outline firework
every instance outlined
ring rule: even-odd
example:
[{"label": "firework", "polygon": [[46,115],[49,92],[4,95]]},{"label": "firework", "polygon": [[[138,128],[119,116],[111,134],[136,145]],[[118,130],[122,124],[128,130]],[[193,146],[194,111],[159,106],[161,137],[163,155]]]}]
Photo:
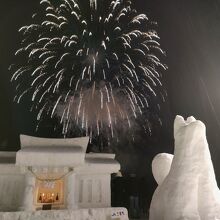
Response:
[{"label": "firework", "polygon": [[13,73],[11,80],[16,86],[15,102],[20,103],[22,99],[29,99],[32,104],[32,108],[37,110],[37,120],[41,121],[45,114],[58,118],[63,127],[63,134],[67,134],[73,123],[91,136],[106,132],[113,138],[119,124],[123,123],[126,127],[131,128],[133,120],[143,113],[149,106],[149,97],[157,95],[155,88],[161,85],[161,78],[160,69],[165,67],[160,61],[159,56],[164,53],[160,47],[158,34],[152,29],[152,24],[145,14],[139,14],[133,9],[130,1],[124,0],[107,1],[97,0],[62,0],[56,1],[42,0],[41,4],[43,9],[39,14],[34,14],[33,19],[34,23],[20,28],[23,38],[20,48],[14,54],[19,57],[19,65],[14,65],[12,69]]}]

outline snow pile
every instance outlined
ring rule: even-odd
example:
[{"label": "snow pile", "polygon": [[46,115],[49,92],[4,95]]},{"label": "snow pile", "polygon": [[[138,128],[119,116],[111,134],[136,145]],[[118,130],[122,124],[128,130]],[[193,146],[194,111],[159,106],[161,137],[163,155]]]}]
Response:
[{"label": "snow pile", "polygon": [[[193,117],[189,117],[186,121],[180,116],[177,116],[174,123],[174,132],[175,144],[174,157],[168,154],[163,154],[157,155],[153,161],[152,167],[154,176],[158,183],[158,187],[153,196],[150,209],[150,220],[215,220],[220,219],[220,192],[217,185],[208,145],[206,138],[206,128],[204,124]],[[165,168],[163,171],[163,165]]]},{"label": "snow pile", "polygon": [[128,220],[128,216],[127,211],[125,208],[101,208],[97,209],[88,209],[70,210],[72,211],[64,210],[54,210],[46,211],[24,212],[0,212],[0,219],[3,220],[110,220],[114,219],[121,220]]}]

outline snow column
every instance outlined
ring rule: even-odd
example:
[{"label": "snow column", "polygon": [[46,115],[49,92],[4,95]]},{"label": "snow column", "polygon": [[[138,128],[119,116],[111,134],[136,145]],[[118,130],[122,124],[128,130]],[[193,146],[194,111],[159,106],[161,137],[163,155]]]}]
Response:
[{"label": "snow column", "polygon": [[74,193],[75,187],[74,188],[75,180],[75,175],[76,174],[72,173],[67,177],[67,209],[76,209],[77,207],[75,200],[75,191]]},{"label": "snow column", "polygon": [[22,207],[21,205],[20,210],[25,211],[31,211],[35,210],[34,203],[34,196],[35,182],[35,178],[32,174],[28,173],[26,173],[25,176],[25,185],[23,198],[22,203]]}]

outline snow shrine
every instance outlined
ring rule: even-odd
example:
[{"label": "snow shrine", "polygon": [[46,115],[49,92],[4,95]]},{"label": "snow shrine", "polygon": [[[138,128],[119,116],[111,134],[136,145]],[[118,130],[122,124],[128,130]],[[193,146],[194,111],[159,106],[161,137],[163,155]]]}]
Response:
[{"label": "snow shrine", "polygon": [[[0,212],[21,211],[35,211],[44,209],[67,210],[93,209],[100,208],[104,209],[111,207],[111,188],[110,184],[111,173],[117,173],[120,169],[120,165],[115,159],[115,154],[91,153],[86,153],[86,149],[89,141],[88,137],[64,139],[51,139],[34,137],[23,135],[20,136],[21,148],[18,152],[0,152]],[[127,211],[123,207],[119,210],[112,208],[117,211],[112,215],[122,215],[118,211],[122,210],[124,218],[122,219],[127,219]]]},{"label": "snow shrine", "polygon": [[154,193],[151,204],[150,211],[150,220],[215,220],[220,219],[220,192],[217,184],[206,137],[206,128],[204,124],[193,117],[189,117],[186,121],[181,116],[177,116],[174,123],[174,132],[175,146],[174,155],[164,153],[156,155],[152,163],[152,169],[154,177],[158,184],[158,186]]}]

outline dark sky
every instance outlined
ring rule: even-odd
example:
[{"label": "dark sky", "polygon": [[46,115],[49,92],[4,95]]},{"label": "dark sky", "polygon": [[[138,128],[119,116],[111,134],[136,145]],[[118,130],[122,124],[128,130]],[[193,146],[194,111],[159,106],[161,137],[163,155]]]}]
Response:
[{"label": "dark sky", "polygon": [[[207,127],[207,131],[208,139],[217,177],[220,184],[220,171],[218,163],[218,159],[220,155],[220,89],[219,85],[220,79],[220,1],[214,0],[210,1],[192,0],[135,0],[134,4],[139,11],[146,13],[152,19],[158,22],[158,31],[161,38],[161,45],[167,52],[166,62],[169,68],[164,75],[164,85],[167,89],[168,95],[167,101],[162,108],[163,127],[157,132],[156,139],[149,144],[147,141],[142,140],[137,145],[142,143],[144,146],[137,146],[137,149],[129,148],[120,151],[119,159],[124,160],[124,164],[132,169],[136,172],[139,168],[145,166],[146,172],[150,172],[150,163],[154,155],[159,152],[171,152],[173,148],[172,135],[172,126],[173,120],[176,114],[187,116],[193,115],[204,122]],[[18,137],[19,133],[33,134],[34,129],[33,124],[34,119],[25,107],[18,106],[12,103],[13,93],[10,81],[10,75],[7,69],[12,60],[14,52],[18,47],[19,37],[17,30],[28,22],[31,16],[35,11],[39,1],[37,0],[8,0],[2,2],[0,10],[0,105],[0,147],[4,150],[14,150],[19,148],[19,141]],[[131,160],[135,161],[135,168],[132,167]]]}]

